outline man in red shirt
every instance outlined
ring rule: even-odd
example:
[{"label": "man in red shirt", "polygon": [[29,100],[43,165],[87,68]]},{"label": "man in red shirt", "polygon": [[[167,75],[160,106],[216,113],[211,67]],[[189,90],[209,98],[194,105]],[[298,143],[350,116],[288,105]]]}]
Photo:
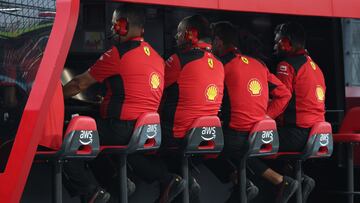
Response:
[{"label": "man in red shirt", "polygon": [[[224,69],[220,61],[211,53],[210,36],[211,33],[207,19],[199,15],[194,15],[185,18],[179,23],[176,39],[179,50],[166,61],[165,74],[165,88],[161,114],[163,138],[163,144],[166,146],[177,146],[182,145],[186,133],[195,119],[204,116],[217,116],[222,101],[223,91]],[[192,176],[190,179],[190,202],[200,202],[199,195],[200,187]],[[172,166],[174,172],[179,172],[181,161],[176,157],[171,158],[168,166]]]},{"label": "man in red shirt", "polygon": [[[128,143],[133,131],[136,120],[143,112],[157,112],[162,95],[164,83],[164,61],[152,47],[144,41],[142,37],[144,30],[145,17],[144,10],[138,6],[128,4],[114,11],[113,18],[113,30],[115,38],[118,42],[109,50],[102,55],[98,60],[89,70],[78,76],[64,86],[63,92],[65,99],[73,96],[86,89],[91,85],[98,82],[106,85],[106,94],[101,104],[100,109],[101,118],[97,122],[101,145],[124,145]],[[73,187],[80,194],[86,196],[88,200],[92,201],[96,198],[100,202],[107,202],[109,199],[109,194],[99,187],[89,170],[71,165],[66,170]]]},{"label": "man in red shirt", "polygon": [[211,52],[211,45],[206,41],[210,36],[210,31],[208,27],[208,23],[206,19],[199,15],[195,15],[183,19],[178,27],[177,43],[180,48],[178,52],[174,54],[166,61],[165,74],[165,87],[163,104],[162,109],[162,120],[164,125],[172,128],[165,132],[167,137],[171,137],[179,140],[183,139],[187,131],[195,119],[205,116],[217,115],[221,102],[223,91],[223,87],[224,71],[221,63]]},{"label": "man in red shirt", "polygon": [[[324,121],[325,105],[325,92],[326,88],[323,73],[319,67],[310,57],[305,49],[305,31],[301,25],[294,23],[287,23],[277,26],[275,33],[275,44],[274,48],[281,61],[277,66],[277,77],[285,84],[292,94],[292,97],[284,113],[279,119],[283,125],[278,129],[280,146],[279,151],[301,151],[305,147],[311,127],[317,122]],[[262,176],[271,182],[276,185],[288,182],[290,186],[294,182],[291,178],[281,175],[269,168],[257,159],[253,159],[252,165],[262,170],[256,170],[255,173]],[[315,181],[304,174],[302,181],[302,192],[303,202],[306,202],[309,195],[315,186]],[[286,202],[291,195],[296,190],[283,184],[284,195],[281,202]]]},{"label": "man in red shirt", "polygon": [[[284,84],[273,75],[269,71],[264,63],[254,58],[247,56],[241,54],[237,47],[238,41],[238,33],[236,28],[229,22],[218,22],[213,25],[213,51],[221,60],[224,65],[225,75],[225,89],[221,112],[223,121],[224,137],[224,149],[221,157],[232,160],[239,167],[242,158],[248,149],[247,137],[250,130],[257,122],[264,119],[268,116],[274,119],[283,112],[291,96],[289,91]],[[256,196],[258,189],[252,185],[250,181],[247,181],[247,189],[248,199],[250,200]],[[239,198],[238,189],[234,190],[228,202],[238,202]],[[223,168],[219,171],[230,171],[232,170]],[[213,162],[220,162],[225,161],[224,159],[220,159]],[[269,94],[272,100],[269,103]],[[224,167],[228,164],[220,164]],[[239,188],[235,182],[235,188]]]}]

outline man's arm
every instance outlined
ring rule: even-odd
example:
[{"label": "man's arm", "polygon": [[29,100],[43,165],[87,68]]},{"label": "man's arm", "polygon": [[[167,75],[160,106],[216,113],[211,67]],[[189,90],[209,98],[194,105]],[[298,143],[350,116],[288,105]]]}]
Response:
[{"label": "man's arm", "polygon": [[291,93],[289,89],[274,75],[268,72],[268,80],[270,96],[272,97],[272,99],[268,106],[267,113],[268,116],[274,119],[280,115],[285,109],[291,97]]},{"label": "man's arm", "polygon": [[295,71],[293,67],[291,65],[284,61],[283,61],[278,64],[277,69],[276,77],[290,90],[290,93],[294,92],[293,91],[293,83],[295,75]]},{"label": "man's arm", "polygon": [[63,87],[63,92],[65,100],[66,99],[76,95],[81,92],[87,89],[88,87],[97,82],[89,73],[88,70],[80,75],[77,76],[69,82]]},{"label": "man's arm", "polygon": [[176,54],[173,54],[165,63],[165,88],[171,85],[177,81],[181,71],[181,66],[179,58]]},{"label": "man's arm", "polygon": [[77,76],[64,86],[63,91],[65,100],[66,99],[83,91],[93,84],[97,82],[103,82],[104,79],[113,75],[118,74],[116,71],[120,60],[119,54],[116,48],[113,47],[103,54],[90,69],[82,74]]}]

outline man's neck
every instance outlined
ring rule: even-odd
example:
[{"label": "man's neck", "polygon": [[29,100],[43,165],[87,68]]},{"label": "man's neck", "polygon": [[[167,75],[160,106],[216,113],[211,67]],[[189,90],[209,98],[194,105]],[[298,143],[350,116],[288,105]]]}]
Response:
[{"label": "man's neck", "polygon": [[223,47],[223,48],[219,50],[219,55],[222,56],[223,56],[231,52],[236,52],[238,50],[235,46],[231,45],[229,46]]}]

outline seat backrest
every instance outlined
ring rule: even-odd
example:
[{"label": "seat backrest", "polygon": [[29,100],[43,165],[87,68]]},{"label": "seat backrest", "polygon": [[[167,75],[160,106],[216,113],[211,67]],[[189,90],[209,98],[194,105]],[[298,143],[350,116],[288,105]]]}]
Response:
[{"label": "seat backrest", "polygon": [[136,151],[145,151],[154,150],[159,148],[161,144],[161,133],[160,118],[158,113],[156,112],[146,112],[148,113],[143,113],[137,120],[132,136],[126,149],[126,153],[132,153]]},{"label": "seat backrest", "polygon": [[315,158],[330,157],[333,151],[333,143],[332,128],[330,123],[326,122],[317,122],[311,129],[308,139],[308,141],[305,147],[303,154],[304,154],[304,158]]},{"label": "seat backrest", "polygon": [[224,144],[223,132],[222,131],[220,119],[216,116],[206,116],[198,118],[194,121],[187,133],[184,144],[184,154],[203,154],[219,153],[222,151]]},{"label": "seat backrest", "polygon": [[256,123],[253,127],[249,134],[248,140],[249,142],[249,148],[248,153],[247,155],[251,157],[258,156],[263,156],[275,154],[278,152],[279,146],[279,141],[276,123],[273,119],[267,118]]},{"label": "seat backrest", "polygon": [[99,151],[99,137],[95,120],[93,118],[85,116],[74,116],[71,120],[67,128],[61,148],[57,154],[60,158],[94,158],[98,155]]},{"label": "seat backrest", "polygon": [[351,108],[346,114],[343,120],[340,128],[339,133],[360,133],[360,127],[358,119],[360,118],[360,107],[353,107],[355,108]]}]

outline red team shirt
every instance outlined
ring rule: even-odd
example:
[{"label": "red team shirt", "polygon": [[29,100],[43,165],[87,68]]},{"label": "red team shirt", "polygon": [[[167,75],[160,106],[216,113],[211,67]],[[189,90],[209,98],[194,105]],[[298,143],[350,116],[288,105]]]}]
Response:
[{"label": "red team shirt", "polygon": [[222,63],[211,53],[208,51],[211,45],[203,43],[190,50],[172,55],[166,62],[165,75],[165,87],[162,120],[166,123],[171,126],[173,136],[177,138],[183,138],[194,120],[202,116],[217,116],[221,103],[223,95],[223,91],[224,71]]},{"label": "red team shirt", "polygon": [[101,56],[100,58],[89,70],[90,75],[96,80],[101,83],[105,83],[106,87],[106,94],[100,108],[101,118],[117,118],[121,120],[136,120],[143,112],[157,112],[162,95],[164,84],[164,61],[152,47],[141,38],[135,38],[113,47]]},{"label": "red team shirt", "polygon": [[323,73],[316,63],[308,56],[304,49],[294,56],[288,57],[277,65],[277,77],[288,87],[292,94],[292,97],[287,108],[284,113],[284,123],[290,125],[295,125],[302,128],[310,128],[317,122],[324,121],[325,105],[325,94],[326,88]]},{"label": "red team shirt", "polygon": [[[266,115],[275,118],[285,110],[287,104],[290,99],[291,95],[289,91],[283,83],[272,74],[268,70],[264,64],[253,58],[239,54],[235,51],[230,51],[230,52],[221,57],[225,70],[225,90],[222,113],[225,124],[237,131],[250,131],[256,122],[264,119]],[[270,93],[272,100],[268,105]]]}]

